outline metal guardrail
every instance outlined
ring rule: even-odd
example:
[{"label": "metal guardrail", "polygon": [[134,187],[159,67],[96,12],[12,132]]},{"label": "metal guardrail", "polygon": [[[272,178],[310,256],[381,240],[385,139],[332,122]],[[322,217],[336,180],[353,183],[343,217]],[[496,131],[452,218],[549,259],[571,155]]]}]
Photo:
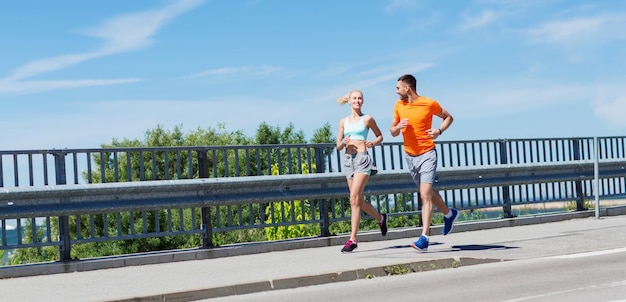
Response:
[{"label": "metal guardrail", "polygon": [[[48,186],[32,188],[0,188],[0,219],[16,219],[28,217],[40,217],[143,210],[158,210],[167,207],[177,208],[264,203],[283,200],[343,198],[348,192],[345,182],[345,176],[341,173],[312,174],[239,177],[160,181],[150,181],[131,183],[110,183],[68,186]],[[434,187],[441,191],[461,189],[511,186],[533,184],[593,180],[595,173],[594,161],[581,161],[572,163],[536,164],[518,164],[457,168],[444,168],[437,172],[439,180]],[[365,189],[365,195],[374,195],[416,192],[415,184],[405,171],[381,171],[376,176],[371,178]],[[601,179],[621,178],[626,177],[626,160],[609,160],[598,163],[599,175]]]},{"label": "metal guardrail", "polygon": [[[343,198],[348,192],[343,173],[325,173],[323,174],[311,174],[240,177],[138,182],[134,183],[110,183],[68,186],[48,186],[32,188],[0,188],[0,219],[16,219],[28,217],[40,217],[143,210],[158,210],[167,207],[178,208],[264,203],[285,200]],[[473,188],[498,187],[533,184],[593,180],[595,173],[594,161],[581,161],[572,163],[536,164],[518,164],[457,168],[444,168],[437,172],[439,180],[434,187],[441,191]],[[374,195],[416,192],[416,186],[406,171],[382,171],[371,178],[365,189],[365,195]],[[626,160],[608,160],[598,163],[599,177],[603,179],[626,177]]]}]

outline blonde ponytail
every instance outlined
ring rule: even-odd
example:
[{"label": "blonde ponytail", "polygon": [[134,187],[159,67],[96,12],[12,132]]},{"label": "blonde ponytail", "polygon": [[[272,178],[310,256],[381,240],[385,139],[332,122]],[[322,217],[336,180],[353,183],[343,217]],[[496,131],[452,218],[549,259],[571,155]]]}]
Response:
[{"label": "blonde ponytail", "polygon": [[342,105],[348,102],[349,98],[349,94],[345,95],[337,99],[338,104]]},{"label": "blonde ponytail", "polygon": [[357,92],[361,93],[362,96],[364,94],[359,90],[352,90],[351,92],[337,99],[338,104],[342,105],[348,102],[351,94],[355,92]]}]

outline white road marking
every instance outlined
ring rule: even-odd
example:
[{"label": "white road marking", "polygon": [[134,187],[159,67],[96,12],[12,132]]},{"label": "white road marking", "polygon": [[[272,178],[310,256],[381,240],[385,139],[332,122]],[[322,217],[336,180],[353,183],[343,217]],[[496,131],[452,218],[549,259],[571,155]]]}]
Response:
[{"label": "white road marking", "polygon": [[[558,291],[544,294],[513,299],[502,301],[505,302],[517,302],[529,300],[533,300],[568,293],[579,291],[584,291],[592,289],[597,289],[626,286],[626,280],[621,280],[623,281],[619,281],[608,283],[595,285],[591,285],[587,287],[580,288],[562,291]],[[613,302],[621,301],[622,302],[626,300],[614,300]]]},{"label": "white road marking", "polygon": [[582,253],[555,256],[551,257],[548,257],[548,259],[571,259],[587,257],[602,255],[612,254],[617,253],[626,252],[626,248],[619,248],[615,249],[601,251],[598,251]]}]

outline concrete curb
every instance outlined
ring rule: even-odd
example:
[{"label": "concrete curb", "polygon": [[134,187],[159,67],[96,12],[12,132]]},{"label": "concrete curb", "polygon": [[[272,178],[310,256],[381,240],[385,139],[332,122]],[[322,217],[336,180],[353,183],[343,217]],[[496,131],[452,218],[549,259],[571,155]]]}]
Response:
[{"label": "concrete curb", "polygon": [[258,282],[178,292],[140,297],[133,297],[125,299],[113,300],[115,302],[160,301],[195,301],[235,295],[240,295],[275,290],[280,290],[297,288],[305,286],[310,286],[364,279],[376,278],[404,274],[474,265],[505,261],[501,259],[481,259],[462,257],[464,258],[453,258],[412,262],[390,266],[383,266],[360,269],[324,274],[274,280],[270,280]]}]

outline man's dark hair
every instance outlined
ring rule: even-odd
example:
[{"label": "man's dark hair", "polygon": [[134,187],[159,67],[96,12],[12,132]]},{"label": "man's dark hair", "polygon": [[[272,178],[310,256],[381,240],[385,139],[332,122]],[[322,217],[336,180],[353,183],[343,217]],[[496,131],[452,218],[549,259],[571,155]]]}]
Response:
[{"label": "man's dark hair", "polygon": [[403,82],[413,89],[415,92],[416,90],[416,80],[414,76],[410,74],[407,74],[403,75],[397,80]]}]

